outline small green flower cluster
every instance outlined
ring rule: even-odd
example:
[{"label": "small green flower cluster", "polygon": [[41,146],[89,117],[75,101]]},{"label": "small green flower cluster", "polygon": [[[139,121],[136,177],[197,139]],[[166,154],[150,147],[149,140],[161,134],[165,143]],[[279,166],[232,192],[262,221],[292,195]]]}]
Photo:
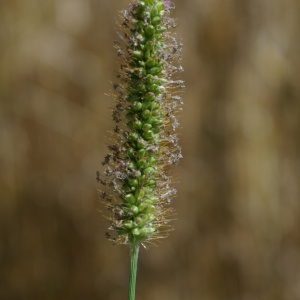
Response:
[{"label": "small green flower cluster", "polygon": [[180,46],[174,37],[168,34],[168,30],[175,26],[174,20],[169,17],[169,4],[166,8],[164,1],[147,0],[135,2],[127,11],[123,11],[119,34],[120,41],[115,44],[120,61],[119,84],[114,85],[114,95],[117,104],[113,110],[113,118],[116,123],[112,139],[114,143],[108,146],[110,153],[106,156],[103,165],[108,165],[105,171],[105,179],[97,178],[105,187],[101,197],[107,199],[106,204],[111,213],[110,220],[112,233],[106,233],[109,238],[120,243],[133,243],[166,236],[161,227],[166,227],[165,233],[169,229],[168,225],[172,209],[168,204],[176,192],[174,188],[170,188],[171,180],[167,170],[167,166],[178,162],[181,157],[181,151],[175,131],[178,126],[176,114],[182,103],[181,96],[174,95],[174,91],[180,89],[183,85],[182,80],[174,80],[174,74],[182,68],[171,63],[180,60]]}]

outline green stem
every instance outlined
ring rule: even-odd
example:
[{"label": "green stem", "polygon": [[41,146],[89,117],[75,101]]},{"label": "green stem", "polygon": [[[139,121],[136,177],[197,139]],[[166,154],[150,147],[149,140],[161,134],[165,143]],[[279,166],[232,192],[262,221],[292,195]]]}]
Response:
[{"label": "green stem", "polygon": [[139,249],[139,243],[134,242],[131,244],[130,253],[130,270],[129,285],[128,296],[128,300],[134,300],[135,298],[136,277],[137,272],[137,268]]}]

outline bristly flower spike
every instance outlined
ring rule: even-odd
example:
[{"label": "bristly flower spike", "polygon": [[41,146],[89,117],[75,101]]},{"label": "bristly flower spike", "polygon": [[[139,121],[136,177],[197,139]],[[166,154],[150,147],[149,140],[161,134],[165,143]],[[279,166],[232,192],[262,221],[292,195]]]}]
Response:
[{"label": "bristly flower spike", "polygon": [[110,138],[109,152],[102,163],[106,168],[102,174],[97,173],[97,179],[103,186],[101,193],[101,197],[110,213],[109,219],[111,224],[106,234],[108,238],[119,244],[129,244],[131,251],[131,266],[129,292],[129,300],[134,299],[136,272],[139,244],[166,237],[172,228],[169,223],[172,218],[173,210],[169,203],[176,194],[176,189],[172,187],[172,178],[169,173],[169,166],[178,163],[182,156],[177,131],[179,124],[177,116],[181,110],[182,103],[181,92],[184,87],[183,81],[177,78],[179,72],[184,69],[180,66],[182,44],[177,42],[174,32],[176,24],[170,13],[173,8],[169,0],[145,0],[143,1],[134,1],[127,10],[122,11],[118,28],[119,39],[115,43],[119,65],[118,76],[118,83],[113,85],[112,95],[115,100],[112,116],[116,124]]},{"label": "bristly flower spike", "polygon": [[99,182],[103,185],[102,194],[106,194],[105,201],[110,214],[109,218],[111,223],[107,236],[116,243],[125,244],[137,243],[150,241],[167,236],[171,228],[169,224],[173,211],[169,204],[177,192],[172,186],[172,179],[169,175],[168,166],[178,163],[181,157],[181,149],[178,144],[178,136],[177,129],[179,125],[177,115],[182,106],[181,91],[184,87],[184,83],[175,76],[184,69],[180,65],[182,44],[178,43],[173,33],[176,26],[174,19],[170,17],[171,5],[170,1],[145,0],[133,2],[128,9],[121,12],[121,20],[118,25],[118,33],[119,39],[115,44],[119,65],[118,75],[119,81],[114,87],[112,94],[115,100],[112,116],[116,125],[110,137],[111,143],[108,147],[109,151],[102,164],[106,166],[105,172],[97,176]]}]

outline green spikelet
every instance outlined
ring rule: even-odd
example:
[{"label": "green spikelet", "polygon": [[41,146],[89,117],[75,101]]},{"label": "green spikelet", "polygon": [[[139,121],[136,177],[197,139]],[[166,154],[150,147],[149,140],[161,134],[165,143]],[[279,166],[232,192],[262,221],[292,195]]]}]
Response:
[{"label": "green spikelet", "polygon": [[182,101],[178,94],[183,87],[183,81],[177,79],[175,74],[183,68],[179,65],[181,46],[172,34],[176,25],[174,21],[170,16],[170,6],[168,1],[145,0],[135,2],[126,10],[121,12],[121,19],[118,32],[119,39],[115,44],[120,65],[118,73],[119,83],[115,84],[112,94],[115,100],[115,105],[112,115],[116,124],[110,138],[111,143],[108,147],[109,151],[102,164],[106,165],[106,169],[98,179],[103,186],[102,197],[110,213],[109,217],[111,224],[107,236],[113,241],[123,244],[135,244],[167,236],[171,228],[169,224],[173,211],[170,203],[176,192],[172,185],[172,181],[168,173],[169,166],[177,163],[182,156],[176,131],[178,127],[177,114],[181,109]]}]

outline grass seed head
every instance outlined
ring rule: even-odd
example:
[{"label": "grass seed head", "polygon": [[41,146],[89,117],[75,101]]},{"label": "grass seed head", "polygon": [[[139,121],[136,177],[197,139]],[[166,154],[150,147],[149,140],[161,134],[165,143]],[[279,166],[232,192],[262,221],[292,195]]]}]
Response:
[{"label": "grass seed head", "polygon": [[177,191],[172,186],[172,178],[169,174],[169,166],[178,163],[182,156],[180,147],[178,143],[178,131],[179,123],[177,117],[182,108],[181,92],[184,87],[184,82],[176,77],[183,69],[180,65],[182,44],[178,43],[174,34],[175,20],[169,16],[173,7],[169,1],[146,0],[133,2],[127,10],[122,11],[118,25],[118,41],[113,45],[116,49],[119,67],[117,76],[118,82],[113,84],[113,90],[111,94],[115,100],[115,104],[112,110],[112,117],[116,125],[110,137],[111,144],[107,147],[109,151],[101,164],[107,168],[101,174],[97,173],[97,181],[102,184],[101,197],[109,212],[110,232],[105,235],[114,242],[124,244],[150,241],[167,236],[172,228],[169,223],[174,213],[170,203]]}]

